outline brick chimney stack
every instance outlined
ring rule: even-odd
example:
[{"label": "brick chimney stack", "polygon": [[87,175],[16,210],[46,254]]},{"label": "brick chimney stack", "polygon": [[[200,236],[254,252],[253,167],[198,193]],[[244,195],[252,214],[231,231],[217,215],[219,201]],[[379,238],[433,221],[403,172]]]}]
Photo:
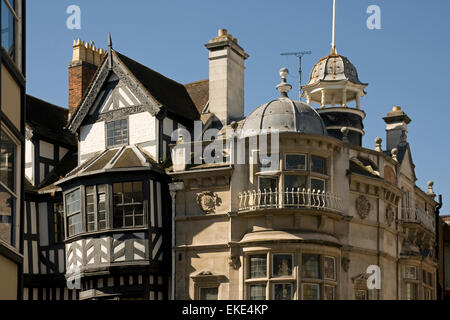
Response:
[{"label": "brick chimney stack", "polygon": [[72,60],[69,64],[69,122],[72,118],[80,104],[82,99],[94,76],[105,54],[104,49],[97,49],[92,42],[90,44],[79,39],[73,41],[73,56]]}]

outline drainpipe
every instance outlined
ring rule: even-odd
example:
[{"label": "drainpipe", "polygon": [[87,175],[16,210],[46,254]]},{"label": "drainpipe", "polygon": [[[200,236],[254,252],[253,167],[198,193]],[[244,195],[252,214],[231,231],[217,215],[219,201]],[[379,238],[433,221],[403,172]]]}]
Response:
[{"label": "drainpipe", "polygon": [[175,268],[176,260],[175,245],[176,247],[176,224],[175,220],[176,214],[176,195],[177,191],[182,191],[184,188],[184,183],[182,182],[169,183],[169,189],[172,201],[172,266],[171,289],[171,300],[175,300],[175,296],[176,272]]},{"label": "drainpipe", "polygon": [[[439,221],[440,214],[440,210],[443,206],[443,202],[442,195],[439,195],[439,200],[438,204],[435,209],[434,214],[435,212],[435,255],[439,266],[439,259],[443,259],[445,257],[440,257],[439,254],[439,237],[440,219]],[[443,299],[442,294],[442,289],[439,282],[439,275],[440,271],[438,266],[438,271],[436,274],[436,282],[437,300],[441,300]],[[445,272],[444,270],[444,274],[445,276]]]}]

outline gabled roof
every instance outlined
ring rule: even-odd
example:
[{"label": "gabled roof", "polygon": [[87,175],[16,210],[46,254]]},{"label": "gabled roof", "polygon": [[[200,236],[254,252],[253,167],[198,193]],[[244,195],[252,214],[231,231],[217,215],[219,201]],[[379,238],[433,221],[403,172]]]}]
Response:
[{"label": "gabled roof", "polygon": [[195,105],[191,99],[187,91],[185,86],[173,80],[168,78],[153,70],[123,55],[116,51],[114,52],[136,78],[159,103],[165,107],[171,112],[177,115],[193,121],[199,119],[199,113]]},{"label": "gabled roof", "polygon": [[34,134],[37,134],[51,141],[56,141],[66,145],[73,146],[77,145],[76,137],[68,130],[65,129],[68,119],[68,109],[62,108],[42,100],[29,95],[26,95],[26,124],[29,129],[32,130]]},{"label": "gabled roof", "polygon": [[[75,132],[84,120],[95,101],[110,72],[120,69],[118,73],[122,76],[129,74],[133,81],[137,83],[145,96],[152,100],[152,104],[159,104],[153,110],[156,115],[163,107],[167,112],[190,121],[198,120],[200,115],[185,86],[173,80],[168,78],[157,72],[112,49],[104,58],[102,64],[98,69],[77,110],[71,120],[69,125],[69,129]],[[109,64],[110,54],[113,61],[113,70],[109,70]]]}]

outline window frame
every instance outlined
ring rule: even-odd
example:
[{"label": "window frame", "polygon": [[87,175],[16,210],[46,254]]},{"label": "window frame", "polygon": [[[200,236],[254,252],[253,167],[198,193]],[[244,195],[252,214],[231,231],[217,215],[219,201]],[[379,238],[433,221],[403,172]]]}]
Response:
[{"label": "window frame", "polygon": [[[218,301],[219,299],[219,286],[213,285],[215,286],[211,285],[212,286],[203,285],[198,287],[198,300],[203,301]],[[202,294],[202,290],[210,290],[213,289],[217,290],[217,299],[211,300],[210,299],[206,300],[202,300],[201,298]]]},{"label": "window frame", "polygon": [[[144,190],[145,184],[143,180],[136,180],[132,181],[113,182],[111,185],[112,189],[112,197],[111,195],[112,203],[112,209],[111,211],[113,220],[112,221],[112,225],[113,229],[120,229],[141,228],[146,227],[147,223],[146,213],[145,206],[145,197]],[[123,210],[122,212],[123,226],[116,226],[116,207],[117,205],[115,201],[115,195],[114,186],[117,184],[121,184],[122,192],[121,190],[122,198],[122,203],[118,205],[121,206],[124,211],[127,206],[133,206],[140,205],[142,208],[142,214],[137,215],[142,217],[142,225],[136,225],[136,214],[133,209],[133,226],[125,226],[125,220],[127,216]],[[141,183],[141,202],[134,202],[128,203],[124,202],[124,185],[130,183],[132,187],[131,193],[134,194],[134,183]]]},{"label": "window frame", "polygon": [[[105,141],[106,149],[111,149],[118,148],[129,145],[130,137],[130,133],[129,118],[128,117],[124,118],[110,121],[109,122],[105,122]],[[120,122],[122,126],[123,120],[124,122],[125,120],[127,127],[126,142],[122,142],[121,144],[117,144],[109,145],[109,140],[110,138],[108,134],[109,130],[108,129],[108,125],[114,124],[118,122]],[[111,137],[112,140],[116,137]],[[121,132],[123,129],[121,126]]]},{"label": "window frame", "polygon": [[[309,158],[307,153],[285,153],[283,159],[284,157],[284,171],[303,172],[308,172],[308,170]],[[305,168],[303,169],[290,169],[288,168],[287,157],[290,156],[300,156],[304,157],[305,161]]]},{"label": "window frame", "polygon": [[[311,158],[310,163],[310,170],[311,174],[314,174],[327,175],[328,170],[327,165],[328,163],[327,158],[313,154],[311,154],[310,157]],[[313,170],[313,158],[317,158],[318,159],[323,160],[324,164],[323,168],[324,172],[320,172],[316,171]]]},{"label": "window frame", "polygon": [[23,58],[22,57],[23,28],[22,19],[22,0],[15,0],[15,6],[11,5],[10,0],[0,0],[4,3],[10,14],[12,15],[14,23],[13,39],[14,45],[14,52],[12,56],[7,52],[6,48],[4,48],[2,43],[0,43],[0,47],[3,47],[8,57],[17,66],[20,71],[22,71]]},{"label": "window frame", "polygon": [[[83,195],[82,188],[80,187],[79,187],[71,189],[64,194],[64,208],[66,224],[66,238],[69,238],[77,236],[85,232],[83,214]],[[79,198],[80,199],[76,200],[80,202],[80,210],[74,213],[69,213],[68,206],[68,202],[67,200],[69,196],[78,191],[79,193]],[[77,215],[81,216],[80,217],[80,226],[81,224],[80,232],[72,234],[70,233],[70,229],[71,225],[69,222],[70,218]],[[75,200],[73,203],[76,202]]]},{"label": "window frame", "polygon": [[[109,197],[108,190],[108,184],[99,184],[97,185],[89,185],[85,186],[85,193],[84,197],[85,201],[85,205],[86,227],[86,232],[92,232],[103,231],[108,230],[109,223],[109,219],[108,214],[107,205]],[[104,193],[105,199],[105,208],[104,212],[105,216],[105,228],[101,229],[99,227],[100,220],[99,219],[99,195]],[[87,197],[93,195],[93,202],[94,210],[92,213],[94,217],[94,230],[89,230],[89,225],[90,223],[88,217],[91,213],[88,210],[88,202]],[[99,187],[104,187],[104,192],[99,193]],[[93,193],[88,193],[87,188],[93,188]]]},{"label": "window frame", "polygon": [[21,179],[17,174],[18,170],[21,166],[21,148],[22,144],[6,126],[5,124],[1,123],[0,126],[0,143],[1,141],[1,135],[5,135],[10,141],[14,146],[13,168],[12,181],[12,189],[0,180],[0,186],[11,196],[12,200],[11,217],[9,218],[7,223],[11,225],[10,236],[10,240],[8,244],[14,247],[16,246],[18,241],[16,232],[17,224],[20,223],[20,216],[19,219],[17,213],[20,212],[20,208],[23,204],[19,200],[21,200],[20,193],[20,188],[23,183]]}]

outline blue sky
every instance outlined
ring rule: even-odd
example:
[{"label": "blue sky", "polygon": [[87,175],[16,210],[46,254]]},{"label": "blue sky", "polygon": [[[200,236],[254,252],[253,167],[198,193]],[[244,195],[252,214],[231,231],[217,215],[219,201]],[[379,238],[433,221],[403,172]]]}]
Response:
[{"label": "blue sky", "polygon": [[[204,44],[217,35],[218,28],[227,28],[251,56],[246,62],[246,114],[261,104],[278,97],[274,87],[280,82],[278,72],[281,67],[288,67],[291,72],[289,81],[294,87],[298,87],[297,58],[280,56],[282,52],[310,50],[314,53],[303,60],[304,79],[308,78],[314,63],[330,53],[332,0],[286,0],[282,1],[232,0],[134,0],[122,1],[100,0],[91,1],[85,0],[28,0],[27,7],[27,93],[62,106],[67,106],[68,94],[68,77],[67,68],[72,56],[72,41],[77,38],[87,41],[93,40],[98,47],[106,48],[108,31],[112,34],[114,49],[179,82],[184,83],[208,78],[208,53]],[[413,121],[409,127],[408,139],[411,144],[418,179],[417,185],[426,191],[427,180],[435,180],[435,192],[444,195],[444,202],[450,199],[449,143],[450,139],[448,102],[450,66],[450,44],[448,40],[450,0],[338,0],[337,37],[338,52],[351,60],[357,68],[361,81],[368,83],[367,96],[362,99],[362,105],[366,113],[364,147],[374,148],[374,139],[379,136],[385,138],[385,125],[382,119],[395,105],[400,105]],[[381,9],[382,30],[369,30],[365,24],[369,15],[365,12],[370,5],[378,5]],[[81,30],[69,30],[66,26],[67,15],[66,10],[69,5],[78,5],[81,9]],[[450,205],[444,205],[443,213],[450,213]]]}]

